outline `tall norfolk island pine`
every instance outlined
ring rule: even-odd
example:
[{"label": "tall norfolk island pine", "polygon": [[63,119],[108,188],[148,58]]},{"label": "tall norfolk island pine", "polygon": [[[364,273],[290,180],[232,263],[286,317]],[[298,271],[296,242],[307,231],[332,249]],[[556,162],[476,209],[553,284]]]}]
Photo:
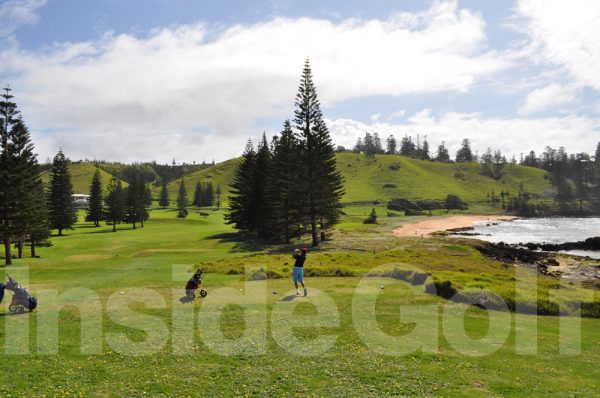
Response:
[{"label": "tall norfolk island pine", "polygon": [[162,183],[159,201],[159,205],[164,209],[169,206],[170,203],[168,190],[166,180],[163,176],[162,181]]},{"label": "tall norfolk island pine", "polygon": [[73,188],[69,168],[70,161],[66,158],[60,149],[53,161],[52,172],[50,182],[50,194],[48,199],[50,223],[51,227],[58,230],[58,235],[61,236],[64,229],[72,229],[77,219],[77,215],[76,210],[72,196],[73,194]]},{"label": "tall norfolk island pine", "polygon": [[304,178],[298,181],[307,200],[307,207],[306,211],[311,228],[312,242],[313,246],[318,246],[318,223],[325,228],[336,223],[339,218],[337,207],[344,192],[343,187],[343,179],[340,173],[336,168],[335,153],[329,132],[324,121],[312,76],[310,65],[308,59],[305,63],[295,103],[294,120],[295,126],[300,133],[300,138],[303,143],[302,162],[304,169]]},{"label": "tall norfolk island pine", "polygon": [[42,197],[43,190],[33,145],[30,140],[29,132],[20,116],[16,104],[12,100],[11,90],[7,87],[0,97],[0,231],[5,249],[5,260],[6,266],[12,264],[11,244],[17,242],[21,250],[22,243],[30,240],[32,235],[41,236],[48,236],[48,231],[45,204]]},{"label": "tall norfolk island pine", "polygon": [[105,210],[104,219],[113,226],[113,232],[116,232],[116,225],[124,221],[126,217],[126,200],[125,193],[123,189],[121,181],[115,178],[112,178],[108,186],[105,201]]},{"label": "tall norfolk island pine", "polygon": [[177,217],[181,218],[185,218],[188,214],[187,208],[188,202],[187,195],[187,191],[183,179],[181,179],[181,180],[178,192],[177,203],[177,208],[178,212]]},{"label": "tall norfolk island pine", "polygon": [[93,222],[96,227],[99,227],[104,215],[103,200],[102,183],[100,171],[96,169],[90,185],[90,190],[89,205],[88,212],[86,217],[86,221]]}]

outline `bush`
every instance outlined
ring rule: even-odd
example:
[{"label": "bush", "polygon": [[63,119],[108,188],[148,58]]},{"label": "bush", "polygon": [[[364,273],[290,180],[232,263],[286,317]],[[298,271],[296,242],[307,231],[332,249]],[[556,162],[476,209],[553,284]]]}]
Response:
[{"label": "bush", "polygon": [[375,208],[372,208],[371,214],[370,214],[368,218],[363,221],[364,224],[376,224],[377,222],[377,216]]},{"label": "bush", "polygon": [[394,171],[396,171],[400,169],[402,167],[398,164],[393,164],[389,166],[389,170],[390,169]]},{"label": "bush", "polygon": [[284,277],[282,275],[278,273],[273,271],[267,270],[262,267],[260,268],[249,271],[251,272],[246,276],[246,280],[251,281],[263,280],[272,279],[280,279]]},{"label": "bush", "polygon": [[446,299],[451,299],[457,292],[457,290],[450,281],[434,281],[426,285],[426,293],[437,295]]},{"label": "bush", "polygon": [[384,184],[383,187],[385,189],[392,189],[397,188],[397,185],[393,184]]},{"label": "bush", "polygon": [[464,202],[460,197],[456,195],[448,194],[445,201],[445,207],[449,210],[467,210],[468,208],[468,203]]},{"label": "bush", "polygon": [[421,216],[428,215],[422,211],[418,210],[407,210],[406,212],[405,210],[405,215],[408,216]]},{"label": "bush", "polygon": [[459,302],[466,303],[490,310],[503,310],[510,309],[504,299],[496,293],[488,290],[468,290],[458,293],[455,298],[455,301]]}]

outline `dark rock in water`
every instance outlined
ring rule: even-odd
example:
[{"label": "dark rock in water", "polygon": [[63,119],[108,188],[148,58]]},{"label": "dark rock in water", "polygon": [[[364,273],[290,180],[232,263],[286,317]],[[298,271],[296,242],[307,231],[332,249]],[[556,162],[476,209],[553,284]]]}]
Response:
[{"label": "dark rock in water", "polygon": [[528,248],[514,247],[503,242],[496,244],[490,243],[480,244],[474,247],[486,257],[494,259],[498,261],[513,263],[519,263],[528,267],[535,269],[542,274],[547,275],[549,266],[558,265],[558,262],[552,258],[549,253],[540,252],[529,250]]},{"label": "dark rock in water", "polygon": [[568,242],[560,244],[550,244],[528,243],[524,246],[531,250],[556,251],[581,250],[596,251],[600,251],[600,237],[593,237],[587,239],[584,241],[572,242]]}]

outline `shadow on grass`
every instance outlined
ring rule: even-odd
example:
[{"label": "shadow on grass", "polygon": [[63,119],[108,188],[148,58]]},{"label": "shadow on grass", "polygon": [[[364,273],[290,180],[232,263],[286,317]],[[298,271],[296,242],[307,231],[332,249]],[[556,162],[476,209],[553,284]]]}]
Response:
[{"label": "shadow on grass", "polygon": [[292,301],[295,299],[300,297],[301,296],[293,295],[289,295],[280,299],[279,301],[287,302]]},{"label": "shadow on grass", "polygon": [[204,239],[217,240],[221,243],[226,244],[224,243],[234,244],[230,252],[255,252],[264,250],[264,246],[256,242],[251,240],[247,240],[238,232],[231,232],[227,233],[222,233],[208,236]]}]

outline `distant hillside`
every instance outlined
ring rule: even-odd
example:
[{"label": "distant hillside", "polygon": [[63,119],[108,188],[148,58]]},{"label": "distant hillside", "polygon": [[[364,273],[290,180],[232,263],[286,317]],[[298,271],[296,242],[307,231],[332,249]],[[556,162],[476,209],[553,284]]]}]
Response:
[{"label": "distant hillside", "polygon": [[[79,193],[88,194],[91,181],[97,167],[91,163],[79,162],[77,163],[71,163],[70,167],[70,171],[72,178],[74,193]],[[102,180],[104,188],[113,177],[112,175],[101,169],[100,172]],[[44,183],[49,183],[51,172],[48,170],[41,173],[41,178]],[[127,183],[123,182],[123,186],[127,186]]]},{"label": "distant hillside", "polygon": [[[215,188],[220,185],[223,192],[222,200],[227,198],[229,195],[229,186],[232,182],[235,168],[239,161],[239,159],[232,159],[206,168],[187,175],[182,178],[186,187],[189,199],[191,202],[197,182],[197,181],[206,182],[212,182]],[[169,196],[172,203],[176,199],[181,179],[178,179],[168,184]],[[152,190],[157,198],[160,191],[160,187],[157,187]]]},{"label": "distant hillside", "polygon": [[[540,169],[508,164],[505,169],[505,174],[499,181],[480,175],[481,165],[474,163],[443,163],[419,160],[397,155],[379,155],[372,157],[350,153],[338,153],[337,158],[338,168],[345,178],[345,187],[346,193],[343,199],[343,203],[382,201],[387,201],[393,198],[420,199],[444,199],[447,194],[456,194],[466,201],[481,202],[487,200],[487,195],[493,191],[498,195],[502,190],[514,194],[518,191],[519,185],[522,181],[526,190],[541,197],[550,198],[553,191],[546,172]],[[232,180],[237,159],[224,162],[184,177],[190,201],[197,181],[212,181],[215,185],[222,185],[224,200],[229,195],[228,187]],[[175,181],[168,185],[171,199],[175,201],[179,182]]]},{"label": "distant hillside", "polygon": [[504,176],[498,181],[480,174],[481,165],[476,163],[444,163],[418,160],[398,155],[380,155],[372,157],[350,153],[339,153],[337,157],[338,168],[346,179],[344,202],[360,202],[376,200],[388,200],[392,198],[421,199],[444,199],[447,194],[455,194],[467,201],[477,202],[486,200],[488,193],[494,191],[497,195],[502,191],[508,191],[512,194],[516,194],[522,181],[526,191],[550,198],[552,191],[551,185],[546,172],[540,169],[514,165],[506,165]]}]

